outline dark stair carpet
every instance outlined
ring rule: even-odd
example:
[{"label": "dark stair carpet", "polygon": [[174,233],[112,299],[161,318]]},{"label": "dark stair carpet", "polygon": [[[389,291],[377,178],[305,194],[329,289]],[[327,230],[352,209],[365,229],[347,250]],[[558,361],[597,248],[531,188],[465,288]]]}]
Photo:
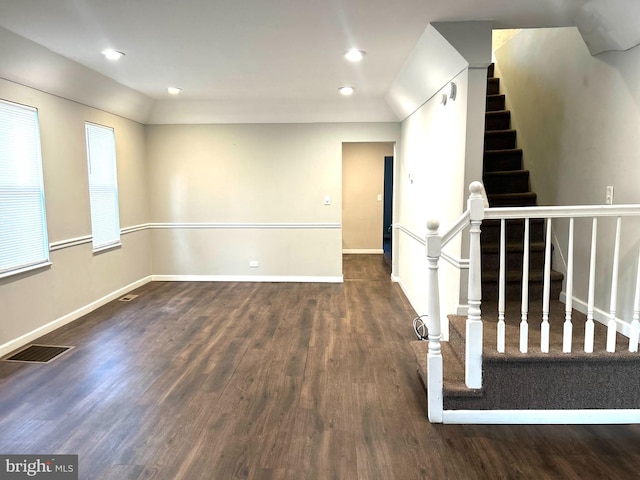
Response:
[{"label": "dark stair carpet", "polygon": [[[497,312],[483,312],[483,388],[475,390],[467,388],[464,379],[465,317],[450,316],[450,342],[442,342],[444,381],[444,408],[450,410],[466,409],[477,410],[561,409],[619,409],[640,407],[640,378],[638,374],[638,354],[628,352],[628,338],[617,334],[616,353],[606,353],[606,327],[596,322],[594,354],[586,354],[583,350],[585,316],[576,311],[572,313],[573,333],[572,353],[562,353],[562,332],[564,321],[564,305],[558,301],[551,304],[550,339],[550,353],[540,352],[540,335],[541,309],[532,305],[529,312],[529,348],[526,354],[519,352],[520,304],[508,304],[506,316],[506,350],[504,354],[497,352]],[[416,341],[411,344],[418,361],[418,372],[421,380],[426,386],[426,362],[428,342]]]},{"label": "dark stair carpet", "polygon": [[[500,93],[500,79],[494,77],[494,66],[488,69],[487,90],[487,109],[485,119],[485,134],[483,174],[483,181],[490,207],[524,207],[537,205],[537,194],[531,191],[529,170],[524,169],[522,149],[517,148],[517,131],[511,128],[511,113],[506,108],[506,96]],[[482,226],[481,245],[483,254],[482,273],[483,300],[497,300],[499,260],[499,222],[484,221]],[[521,290],[522,258],[524,225],[522,221],[508,221],[506,234],[508,238],[506,267],[507,293],[509,298],[519,297]],[[532,220],[530,230],[530,260],[529,293],[531,298],[540,298],[543,289],[544,239],[544,222],[540,220]],[[551,275],[552,284],[551,289],[553,298],[558,299],[562,288],[563,274],[553,271]]]}]

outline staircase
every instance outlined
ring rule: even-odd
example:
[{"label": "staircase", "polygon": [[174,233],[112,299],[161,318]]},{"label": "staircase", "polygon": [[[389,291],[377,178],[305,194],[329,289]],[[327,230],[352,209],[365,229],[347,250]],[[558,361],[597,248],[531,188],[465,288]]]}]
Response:
[{"label": "staircase", "polygon": [[[616,350],[614,354],[606,351],[607,328],[596,322],[593,354],[584,353],[580,339],[584,339],[586,317],[574,310],[572,316],[574,341],[571,353],[563,353],[563,326],[565,319],[565,305],[558,301],[562,288],[563,274],[551,270],[549,325],[550,348],[548,352],[541,352],[541,333],[543,278],[545,247],[545,219],[530,219],[530,247],[528,321],[528,353],[519,351],[524,239],[524,220],[506,220],[506,266],[505,353],[497,353],[498,292],[500,220],[486,220],[482,222],[480,236],[483,340],[482,345],[482,389],[469,389],[465,383],[465,352],[467,317],[449,315],[449,342],[441,342],[443,368],[442,401],[444,411],[518,411],[639,409],[640,405],[640,378],[637,374],[640,363],[638,354],[629,352],[629,339],[619,334],[615,336]],[[511,128],[510,112],[505,107],[505,95],[500,93],[500,80],[494,77],[493,64],[488,71],[483,179],[490,207],[525,207],[537,205],[536,194],[530,190],[528,170],[523,169],[523,151],[517,148],[517,132]],[[423,384],[427,386],[427,342],[417,341],[412,344],[418,363],[418,372]],[[562,414],[558,418],[562,424]]]},{"label": "staircase", "polygon": [[[537,205],[537,195],[530,190],[529,171],[523,168],[523,151],[517,147],[517,131],[511,128],[511,112],[505,108],[506,99],[504,94],[500,94],[500,79],[494,76],[494,64],[488,70],[485,124],[485,140],[483,170],[483,180],[490,207],[504,207],[533,206]],[[494,220],[483,221],[481,238],[482,258],[482,286],[483,300],[492,301],[497,300],[499,253],[500,223]],[[509,301],[519,300],[521,295],[524,226],[524,222],[517,220],[507,222],[506,268],[507,274],[506,296]],[[530,298],[542,298],[542,276],[544,260],[544,223],[542,219],[531,220],[530,229],[530,257],[529,288]],[[558,300],[562,288],[563,274],[552,270],[551,298]]]}]

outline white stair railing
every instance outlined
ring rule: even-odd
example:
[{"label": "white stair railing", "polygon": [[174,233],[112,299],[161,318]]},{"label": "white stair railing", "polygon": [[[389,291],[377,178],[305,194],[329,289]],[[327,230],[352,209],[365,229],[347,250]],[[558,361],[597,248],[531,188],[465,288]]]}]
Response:
[{"label": "white stair railing", "polygon": [[[524,220],[520,334],[519,349],[525,354],[528,350],[529,309],[530,226],[532,219],[544,219],[546,227],[543,284],[543,304],[541,324],[541,352],[550,352],[549,324],[551,280],[551,245],[552,219],[569,219],[567,257],[565,317],[563,327],[563,352],[571,352],[573,347],[573,325],[572,318],[574,283],[574,231],[575,219],[592,219],[588,293],[584,345],[584,352],[593,353],[598,217],[617,217],[612,271],[610,307],[608,314],[607,351],[615,351],[618,271],[622,218],[640,215],[640,205],[486,208],[482,183],[474,182],[469,186],[470,194],[466,210],[446,233],[439,235],[439,221],[433,220],[428,221],[425,243],[428,266],[428,323],[427,384],[428,414],[430,422],[439,423],[443,422],[443,363],[441,347],[441,328],[438,265],[440,257],[448,259],[441,251],[445,245],[469,226],[470,241],[468,265],[468,312],[465,343],[465,382],[468,388],[482,388],[482,370],[483,328],[481,313],[481,253],[480,242],[481,224],[484,219],[500,221],[500,237],[498,295],[497,352],[505,353],[506,325],[505,311],[506,295],[506,236],[507,220]],[[629,351],[638,352],[640,338],[640,256],[639,252],[632,320],[629,327]],[[463,258],[457,264],[466,264]]]},{"label": "white stair railing", "polygon": [[[507,219],[524,219],[522,290],[521,296],[520,351],[525,354],[528,350],[529,310],[530,224],[532,219],[543,219],[546,227],[545,236],[541,330],[541,352],[549,353],[549,305],[551,285],[551,235],[554,219],[568,219],[569,225],[567,252],[566,293],[565,319],[563,327],[563,352],[571,352],[573,345],[573,326],[572,319],[574,284],[574,231],[575,219],[592,219],[592,226],[587,309],[587,318],[585,326],[584,351],[592,354],[594,346],[594,327],[598,218],[605,217],[616,218],[615,240],[613,245],[612,268],[610,280],[610,302],[606,318],[600,318],[607,326],[606,352],[615,352],[618,329],[617,312],[621,232],[623,218],[640,216],[640,205],[607,205],[603,206],[523,207],[488,208],[484,212],[485,219],[500,220],[500,271],[498,289],[498,299],[497,352],[504,352],[505,332],[505,318],[504,314],[505,294],[504,286],[506,274],[502,266],[506,248],[504,240]],[[640,335],[640,254],[639,252],[633,316],[627,328],[630,333],[629,351],[638,351],[638,339]],[[470,265],[475,264],[474,260],[470,257]]]},{"label": "white stair railing", "polygon": [[427,224],[427,233],[425,242],[428,265],[428,319],[427,323],[428,333],[427,376],[428,419],[434,423],[442,423],[443,413],[443,362],[440,343],[441,339],[441,330],[438,271],[438,263],[441,252],[442,239],[438,233],[439,222],[431,219]]},{"label": "white stair railing", "polygon": [[468,209],[470,216],[470,248],[468,282],[468,312],[466,324],[465,359],[465,382],[467,387],[477,389],[482,388],[482,347],[483,339],[481,309],[481,247],[480,242],[481,226],[485,211],[482,193],[484,188],[480,182],[472,182],[469,188],[470,194],[468,201]]}]

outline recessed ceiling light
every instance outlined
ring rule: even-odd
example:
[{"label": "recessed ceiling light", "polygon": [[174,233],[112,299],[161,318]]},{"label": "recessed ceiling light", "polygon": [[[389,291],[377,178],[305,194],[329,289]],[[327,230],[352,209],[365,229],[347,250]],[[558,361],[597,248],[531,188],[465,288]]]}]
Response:
[{"label": "recessed ceiling light", "polygon": [[174,95],[178,95],[182,90],[181,88],[177,87],[168,87],[167,90],[169,94]]},{"label": "recessed ceiling light", "polygon": [[106,49],[101,52],[108,60],[110,60],[114,61],[118,60],[125,55],[123,52],[114,50],[112,49]]},{"label": "recessed ceiling light", "polygon": [[364,51],[356,49],[350,49],[344,53],[344,57],[349,61],[354,62],[358,62],[362,60],[366,54]]},{"label": "recessed ceiling light", "polygon": [[340,94],[347,96],[351,95],[354,93],[355,89],[354,87],[346,86],[342,86],[344,87],[340,87],[339,90]]}]

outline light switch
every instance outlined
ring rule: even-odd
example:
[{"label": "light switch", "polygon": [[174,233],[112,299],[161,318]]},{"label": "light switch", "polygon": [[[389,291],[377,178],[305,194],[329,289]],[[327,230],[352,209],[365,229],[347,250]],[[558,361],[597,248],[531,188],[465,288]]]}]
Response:
[{"label": "light switch", "polygon": [[612,186],[606,186],[605,203],[607,205],[612,205],[613,203],[614,187]]},{"label": "light switch", "polygon": [[378,194],[377,197],[377,201],[380,202],[382,201],[382,194]]},{"label": "light switch", "polygon": [[325,195],[324,200],[324,205],[331,205],[331,199],[329,195]]}]

